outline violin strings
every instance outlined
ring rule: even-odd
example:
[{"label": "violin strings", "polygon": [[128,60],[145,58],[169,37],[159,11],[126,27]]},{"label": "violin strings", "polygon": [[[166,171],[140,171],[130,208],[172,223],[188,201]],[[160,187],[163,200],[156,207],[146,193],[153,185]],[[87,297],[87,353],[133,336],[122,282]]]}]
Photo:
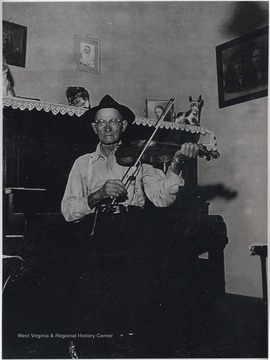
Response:
[{"label": "violin strings", "polygon": [[[171,98],[166,105],[166,106],[163,112],[160,117],[157,121],[155,125],[155,128],[152,134],[143,147],[142,151],[141,152],[137,158],[133,166],[130,166],[124,175],[122,179],[122,181],[126,181],[126,185],[124,182],[124,184],[127,190],[129,187],[133,177],[135,176],[136,172],[139,168],[138,164],[139,165],[141,161],[141,159],[144,153],[149,146],[153,138],[160,126],[165,117],[169,111],[175,100],[175,98]],[[115,201],[116,203],[116,198],[114,198],[110,203],[109,205],[114,205]],[[135,167],[136,169],[128,178],[128,173],[132,170],[134,169]],[[124,179],[127,178],[127,180]]]}]

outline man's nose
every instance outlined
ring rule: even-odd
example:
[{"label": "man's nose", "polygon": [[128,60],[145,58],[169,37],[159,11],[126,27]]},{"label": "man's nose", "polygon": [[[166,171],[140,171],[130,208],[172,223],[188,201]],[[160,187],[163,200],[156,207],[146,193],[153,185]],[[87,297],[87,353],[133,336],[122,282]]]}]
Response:
[{"label": "man's nose", "polygon": [[110,122],[106,123],[105,127],[105,131],[111,131],[112,129],[110,123],[108,123]]}]

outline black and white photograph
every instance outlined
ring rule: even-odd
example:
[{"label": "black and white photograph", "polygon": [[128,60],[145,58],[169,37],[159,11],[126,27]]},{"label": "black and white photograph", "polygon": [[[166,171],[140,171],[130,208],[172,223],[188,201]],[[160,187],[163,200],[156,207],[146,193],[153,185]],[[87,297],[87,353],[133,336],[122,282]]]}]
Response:
[{"label": "black and white photograph", "polygon": [[269,31],[268,27],[264,27],[220,45],[216,47],[219,94],[219,103],[221,108],[268,95],[268,48],[269,40],[268,35]]},{"label": "black and white photograph", "polygon": [[[158,120],[161,116],[166,108],[167,103],[168,105],[169,100],[159,99],[146,99],[146,116],[151,119],[155,119]],[[174,122],[173,116],[174,112],[174,108],[172,105],[168,110],[167,114],[165,116],[164,121],[170,122]]]},{"label": "black and white photograph", "polygon": [[14,23],[10,21],[3,21],[2,41],[3,47],[3,53],[8,64],[21,67],[25,67],[26,57],[26,51],[27,31],[27,27]]},{"label": "black and white photograph", "polygon": [[[2,19],[4,23],[2,69],[2,257],[1,359],[233,359],[268,358],[268,280],[267,251],[268,219],[267,214],[268,174],[268,42],[269,2],[263,1],[2,1]],[[27,62],[9,56],[17,49],[26,59],[26,28],[27,32]],[[23,26],[24,31],[14,30],[16,26]]]},{"label": "black and white photograph", "polygon": [[76,35],[74,39],[75,43],[75,53],[76,69],[89,72],[99,74],[100,68],[100,44],[99,40],[78,36]]}]

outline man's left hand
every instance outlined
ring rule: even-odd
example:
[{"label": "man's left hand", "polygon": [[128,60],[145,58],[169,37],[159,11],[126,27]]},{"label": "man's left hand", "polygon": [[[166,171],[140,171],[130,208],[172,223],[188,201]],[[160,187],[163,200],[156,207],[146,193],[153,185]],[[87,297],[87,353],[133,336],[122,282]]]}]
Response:
[{"label": "man's left hand", "polygon": [[195,158],[196,158],[199,152],[199,146],[195,143],[184,143],[183,145],[182,143],[180,150],[177,151],[174,156],[174,159],[178,159],[180,161],[184,161],[188,159]]},{"label": "man's left hand", "polygon": [[172,171],[178,175],[182,169],[184,164],[186,160],[195,158],[198,156],[199,150],[199,146],[195,143],[184,143],[183,145],[182,143],[180,150],[176,151],[172,160],[171,165],[170,167]]}]

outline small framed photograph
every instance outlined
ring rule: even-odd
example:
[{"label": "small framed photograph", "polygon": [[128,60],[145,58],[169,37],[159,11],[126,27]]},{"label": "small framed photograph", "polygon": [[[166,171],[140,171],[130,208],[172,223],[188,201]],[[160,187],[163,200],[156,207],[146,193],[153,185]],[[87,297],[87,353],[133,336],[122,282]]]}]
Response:
[{"label": "small framed photograph", "polygon": [[[163,112],[163,111],[170,100],[156,99],[146,99],[146,117],[150,119],[159,119],[159,118]],[[173,116],[174,112],[174,108],[173,104],[169,110],[169,111],[165,117],[164,121],[172,122],[174,121]]]},{"label": "small framed photograph", "polygon": [[21,67],[25,67],[26,59],[26,53],[27,31],[27,27],[18,24],[12,23],[14,22],[3,21],[3,32],[2,36],[3,42],[3,53],[5,57],[7,64],[16,66]]},{"label": "small framed photograph", "polygon": [[258,98],[268,95],[268,26],[254,31],[220,45],[216,47],[217,74],[218,82],[219,106],[221,108]]},{"label": "small framed photograph", "polygon": [[82,37],[75,34],[75,53],[76,69],[79,70],[97,74],[101,73],[100,72],[100,41],[96,39],[92,39],[87,37]]}]

